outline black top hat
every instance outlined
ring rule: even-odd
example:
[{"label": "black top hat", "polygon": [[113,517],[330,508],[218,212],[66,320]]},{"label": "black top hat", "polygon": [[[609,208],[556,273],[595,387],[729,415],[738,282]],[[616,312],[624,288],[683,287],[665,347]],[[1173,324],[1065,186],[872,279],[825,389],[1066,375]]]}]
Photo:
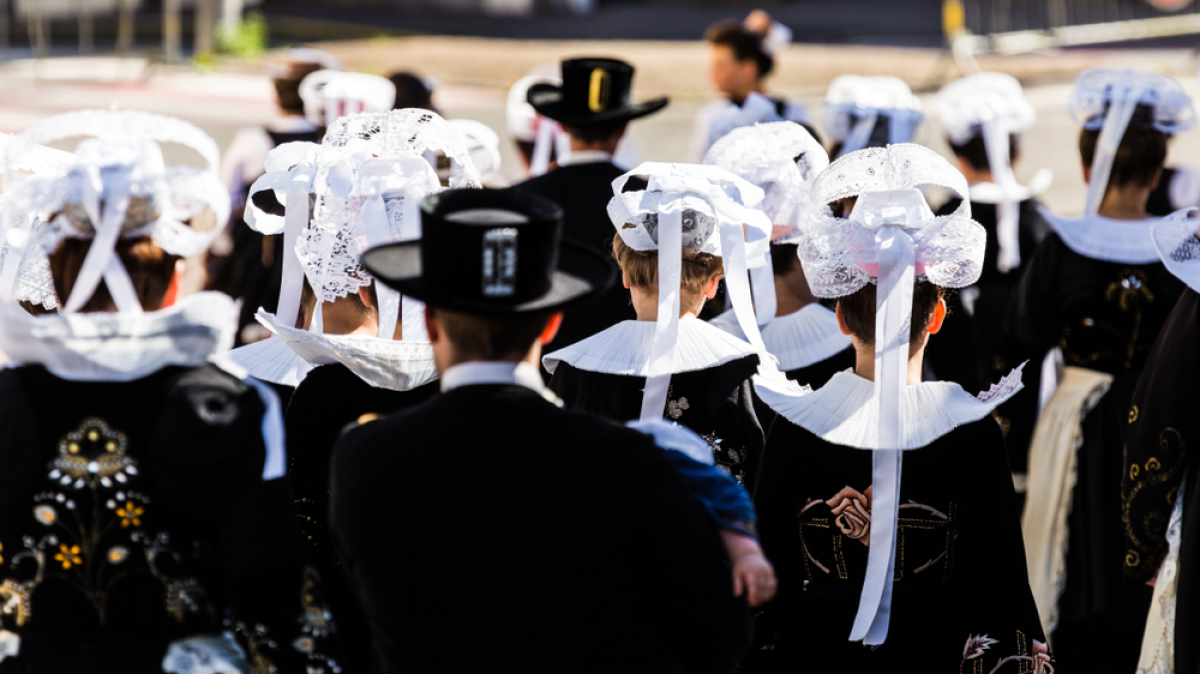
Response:
[{"label": "black top hat", "polygon": [[559,86],[545,83],[534,84],[527,92],[527,101],[540,114],[569,126],[584,126],[610,122],[630,121],[656,112],[668,104],[668,98],[664,97],[637,104],[630,104],[630,97],[634,68],[621,60],[602,58],[565,59],[561,64],[563,85]]},{"label": "black top hat", "polygon": [[508,314],[557,311],[582,302],[610,288],[617,278],[612,262],[588,246],[561,240],[562,210],[557,204],[522,189],[453,189],[426,198],[421,204],[422,239],[369,248],[362,256],[363,266],[383,283],[407,295],[445,309],[473,314]]}]

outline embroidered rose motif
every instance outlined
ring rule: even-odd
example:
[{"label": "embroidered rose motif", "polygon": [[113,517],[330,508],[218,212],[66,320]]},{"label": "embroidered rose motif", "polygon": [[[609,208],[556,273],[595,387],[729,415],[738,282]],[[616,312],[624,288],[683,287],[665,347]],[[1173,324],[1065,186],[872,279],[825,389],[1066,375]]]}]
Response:
[{"label": "embroidered rose motif", "polygon": [[871,517],[871,486],[863,494],[848,486],[826,502],[835,517],[835,524],[844,535],[865,545],[869,545]]},{"label": "embroidered rose motif", "polygon": [[997,640],[989,638],[986,634],[983,635],[970,635],[964,646],[963,657],[963,662],[981,657],[991,646],[997,644]]},{"label": "embroidered rose motif", "polygon": [[682,397],[677,400],[668,400],[668,416],[674,420],[681,418],[685,410],[689,409],[690,405],[686,397]]},{"label": "embroidered rose motif", "polygon": [[1051,665],[1052,660],[1046,643],[1034,640],[1032,652],[1033,662],[1033,674],[1053,674],[1053,669]]}]

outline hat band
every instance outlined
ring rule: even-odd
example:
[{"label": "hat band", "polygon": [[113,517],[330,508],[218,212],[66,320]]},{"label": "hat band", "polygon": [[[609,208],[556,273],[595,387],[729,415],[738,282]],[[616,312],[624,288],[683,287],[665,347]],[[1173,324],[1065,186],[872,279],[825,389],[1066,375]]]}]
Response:
[{"label": "hat band", "polygon": [[596,68],[591,72],[589,87],[588,107],[591,112],[597,113],[602,112],[608,108],[609,99],[611,95],[611,75],[605,70],[601,68]]}]

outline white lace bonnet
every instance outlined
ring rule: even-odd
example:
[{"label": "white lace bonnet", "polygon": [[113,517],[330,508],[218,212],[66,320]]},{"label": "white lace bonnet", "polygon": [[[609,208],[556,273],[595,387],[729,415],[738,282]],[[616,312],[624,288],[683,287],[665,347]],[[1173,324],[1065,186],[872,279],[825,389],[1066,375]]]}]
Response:
[{"label": "white lace bonnet", "polygon": [[[922,278],[942,287],[959,288],[975,283],[981,271],[986,235],[983,227],[971,219],[966,179],[937,153],[918,145],[904,144],[860,150],[835,160],[814,182],[800,258],[814,296],[832,299],[852,294],[870,283],[877,283],[875,350],[875,398],[879,412],[878,447],[902,447],[906,424],[905,397],[914,280]],[[888,628],[895,556],[901,450],[875,450],[873,460],[873,518],[866,580],[850,639],[872,645],[884,643]],[[918,187],[935,184],[956,192],[962,199],[959,208],[946,216],[934,216]],[[848,219],[829,215],[826,205],[856,195],[857,201]]]},{"label": "white lace bonnet", "polygon": [[324,69],[309,74],[300,83],[299,94],[304,104],[305,115],[314,125],[329,127],[341,116],[365,112],[380,113],[390,111],[395,103],[396,93],[395,85],[386,78],[371,74]]},{"label": "white lace bonnet", "polygon": [[761,94],[755,92],[750,94],[740,106],[731,104],[718,115],[711,123],[708,132],[708,143],[710,147],[736,129],[766,123],[785,121],[774,102]]},{"label": "white lace bonnet", "polygon": [[1152,233],[1155,247],[1164,265],[1171,273],[1184,282],[1193,290],[1200,293],[1200,241],[1197,237],[1197,231],[1200,226],[1200,220],[1188,217],[1186,211],[1179,211],[1157,221],[1154,226]]},{"label": "white lace bonnet", "polygon": [[[49,268],[29,261],[49,254],[67,237],[93,240],[69,299],[63,304],[64,313],[76,313],[90,298],[103,279],[120,313],[141,314],[142,308],[131,281],[114,248],[119,238],[148,236],[169,254],[184,257],[202,253],[229,220],[229,195],[218,176],[219,152],[214,141],[195,125],[173,118],[136,111],[86,110],[54,116],[12,138],[6,150],[6,176],[21,166],[20,156],[30,147],[87,135],[73,154],[74,164],[62,175],[33,176],[17,184],[8,199],[5,217],[6,239],[12,246],[0,275],[0,289],[13,289],[19,266],[31,273],[49,274]],[[162,142],[183,145],[200,154],[203,166],[165,166],[160,146]],[[53,290],[49,278],[21,283],[25,291]],[[29,226],[35,226],[36,242],[43,250],[26,253],[23,249],[31,241]],[[51,307],[51,299],[26,293],[20,298]],[[193,220],[209,210],[215,215],[211,223]],[[30,214],[35,217],[17,219],[16,214]]]},{"label": "white lace bonnet", "polygon": [[451,127],[458,133],[465,143],[473,164],[479,173],[481,182],[488,183],[498,176],[501,167],[500,142],[499,136],[487,125],[473,119],[453,119],[448,121]]},{"label": "white lace bonnet", "polygon": [[889,121],[889,144],[909,143],[923,119],[921,103],[903,80],[888,76],[867,77],[855,75],[841,75],[834,79],[829,88],[823,106],[822,123],[832,142],[843,144],[840,153],[844,155],[867,146],[879,117],[887,117]]},{"label": "white lace bonnet", "polygon": [[[277,320],[286,327],[296,324],[303,277],[307,277],[319,303],[347,296],[374,280],[360,264],[359,255],[366,247],[420,236],[419,201],[442,188],[427,155],[441,151],[451,160],[450,188],[480,187],[480,181],[462,139],[438,114],[423,109],[408,109],[379,114],[358,114],[342,117],[328,129],[322,144],[299,142],[283,144],[270,152],[265,163],[266,173],[252,185],[250,195],[272,189],[286,210],[283,216],[266,213],[250,199],[246,209],[246,225],[263,234],[284,234],[284,265]],[[395,325],[399,297],[378,283],[375,288],[380,300],[380,336],[390,338]],[[419,303],[404,297],[404,338],[421,339],[423,322],[418,320]],[[311,325],[314,332],[321,332],[319,305]]]},{"label": "white lace bonnet", "polygon": [[1133,69],[1093,68],[1084,71],[1076,79],[1069,106],[1072,119],[1084,129],[1100,131],[1091,169],[1085,216],[1095,215],[1104,197],[1116,152],[1139,104],[1153,108],[1152,127],[1166,134],[1175,134],[1189,129],[1195,124],[1195,112],[1191,99],[1175,79],[1157,74]]},{"label": "white lace bonnet", "polygon": [[983,139],[992,176],[999,193],[997,201],[997,241],[999,248],[997,267],[1003,274],[1020,267],[1019,228],[1019,203],[1033,192],[1017,184],[1010,161],[1010,136],[1028,130],[1037,118],[1033,107],[1025,100],[1020,83],[1011,75],[984,71],[949,83],[938,93],[937,102],[939,117],[952,143],[962,146],[978,135]]},{"label": "white lace bonnet", "polygon": [[[637,251],[658,250],[658,317],[641,414],[643,420],[661,419],[665,407],[670,376],[673,370],[680,311],[680,288],[683,250],[722,256],[727,287],[739,324],[759,354],[763,365],[769,372],[773,366],[755,322],[748,279],[749,260],[765,258],[772,225],[764,213],[754,208],[764,199],[762,190],[720,167],[711,165],[652,163],[643,164],[612,181],[614,195],[608,206],[609,216],[624,244]],[[647,180],[646,190],[623,192],[624,186],[632,176]]]}]

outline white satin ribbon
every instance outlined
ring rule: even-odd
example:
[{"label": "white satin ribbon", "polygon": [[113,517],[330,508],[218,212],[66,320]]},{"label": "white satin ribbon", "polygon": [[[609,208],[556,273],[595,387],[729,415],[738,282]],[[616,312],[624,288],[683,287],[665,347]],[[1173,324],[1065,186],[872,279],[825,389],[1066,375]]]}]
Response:
[{"label": "white satin ribbon", "polygon": [[[310,151],[289,172],[286,190],[282,278],[276,316],[285,325],[295,325],[299,312],[304,274],[302,266],[296,252],[297,241],[304,228],[308,226],[310,217],[310,195],[316,173],[316,154]],[[314,310],[313,324],[319,324],[321,317],[320,297]]]},{"label": "white satin ribbon", "polygon": [[1010,130],[1004,118],[997,115],[991,107],[983,106],[980,112],[983,139],[993,180],[1000,189],[1003,198],[997,203],[997,222],[996,235],[999,251],[996,263],[999,271],[1004,274],[1019,267],[1021,263],[1019,240],[1019,204],[1022,191],[1015,178],[1010,161]]},{"label": "white satin ribbon", "polygon": [[678,335],[679,324],[682,254],[682,220],[683,210],[680,204],[669,204],[659,215],[657,264],[658,268],[658,310],[654,337],[647,369],[647,380],[644,389],[640,420],[646,422],[662,418],[666,406],[670,380],[674,369],[675,347]]},{"label": "white satin ribbon", "polygon": [[865,148],[867,145],[878,118],[878,113],[872,111],[867,113],[857,121],[847,136],[839,152],[839,157],[844,156],[852,152]]},{"label": "white satin ribbon", "polygon": [[[115,305],[120,313],[141,314],[142,308],[128,274],[116,253],[116,247],[130,202],[132,168],[124,167],[110,172],[110,183],[105,186],[98,166],[89,166],[83,186],[81,203],[94,228],[95,234],[70,295],[64,305],[63,313],[78,313],[94,294],[103,279]],[[101,213],[101,194],[106,196]]]},{"label": "white satin ribbon", "polygon": [[1106,193],[1113,163],[1121,142],[1144,91],[1144,87],[1131,85],[1114,85],[1105,119],[1098,138],[1091,169],[1084,217],[1097,215]]},{"label": "white satin ribbon", "polygon": [[529,171],[530,177],[537,177],[543,175],[548,171],[557,123],[547,118],[539,117]]},{"label": "white satin ribbon", "polygon": [[875,403],[879,412],[876,446],[897,448],[873,450],[872,523],[866,575],[858,610],[849,639],[871,645],[884,644],[889,626],[895,562],[902,455],[900,448],[905,444],[906,393],[916,245],[906,229],[918,228],[933,216],[918,189],[861,193],[850,218],[865,228],[874,230],[878,264],[875,348]]}]

